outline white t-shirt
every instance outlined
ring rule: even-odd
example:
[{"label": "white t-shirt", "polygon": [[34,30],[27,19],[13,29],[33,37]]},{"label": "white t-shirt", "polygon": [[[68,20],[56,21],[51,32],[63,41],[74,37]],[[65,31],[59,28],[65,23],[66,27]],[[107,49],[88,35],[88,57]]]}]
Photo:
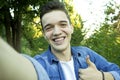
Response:
[{"label": "white t-shirt", "polygon": [[71,57],[71,60],[66,62],[67,61],[60,61],[65,77],[65,80],[76,80],[74,69],[74,66],[73,57]]}]

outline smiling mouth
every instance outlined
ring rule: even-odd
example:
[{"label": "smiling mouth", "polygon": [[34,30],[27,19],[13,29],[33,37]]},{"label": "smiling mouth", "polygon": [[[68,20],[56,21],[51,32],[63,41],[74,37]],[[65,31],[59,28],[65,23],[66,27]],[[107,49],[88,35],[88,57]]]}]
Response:
[{"label": "smiling mouth", "polygon": [[64,37],[60,37],[58,38],[54,38],[53,41],[56,42],[60,43],[64,41],[63,40],[66,38]]}]

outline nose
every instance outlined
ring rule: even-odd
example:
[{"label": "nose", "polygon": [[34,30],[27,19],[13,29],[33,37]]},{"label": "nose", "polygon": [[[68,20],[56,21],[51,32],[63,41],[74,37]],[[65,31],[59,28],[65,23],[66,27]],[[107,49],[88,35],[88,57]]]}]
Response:
[{"label": "nose", "polygon": [[62,31],[61,30],[59,26],[55,26],[54,28],[53,35],[56,36],[60,35]]}]

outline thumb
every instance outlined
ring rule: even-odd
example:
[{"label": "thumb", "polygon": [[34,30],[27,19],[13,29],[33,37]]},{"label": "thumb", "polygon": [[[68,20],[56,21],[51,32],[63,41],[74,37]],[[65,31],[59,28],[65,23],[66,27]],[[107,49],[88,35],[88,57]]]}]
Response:
[{"label": "thumb", "polygon": [[95,68],[96,67],[94,63],[90,60],[90,56],[88,54],[86,58],[86,62],[88,65],[88,67],[92,67]]}]

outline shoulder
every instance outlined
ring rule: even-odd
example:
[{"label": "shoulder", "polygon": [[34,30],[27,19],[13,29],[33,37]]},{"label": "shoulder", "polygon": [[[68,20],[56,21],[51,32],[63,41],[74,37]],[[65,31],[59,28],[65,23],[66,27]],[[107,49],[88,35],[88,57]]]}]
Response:
[{"label": "shoulder", "polygon": [[35,55],[33,58],[37,60],[38,62],[42,64],[46,62],[47,59],[48,61],[48,53],[47,52],[43,52],[43,53]]},{"label": "shoulder", "polygon": [[91,49],[85,46],[74,46],[71,48],[78,50],[89,50]]},{"label": "shoulder", "polygon": [[87,47],[83,46],[74,46],[76,47],[72,47],[72,51],[74,51],[78,53],[85,54],[89,54],[94,53],[96,52],[91,49]]},{"label": "shoulder", "polygon": [[49,80],[49,78],[46,72],[42,66],[43,65],[39,64],[40,63],[33,58],[27,55],[22,54],[24,55],[23,56],[30,60],[32,64],[33,64],[36,71],[37,72],[38,80]]},{"label": "shoulder", "polygon": [[37,60],[47,58],[48,52],[46,51],[40,54],[35,55],[34,58],[35,59]]}]

